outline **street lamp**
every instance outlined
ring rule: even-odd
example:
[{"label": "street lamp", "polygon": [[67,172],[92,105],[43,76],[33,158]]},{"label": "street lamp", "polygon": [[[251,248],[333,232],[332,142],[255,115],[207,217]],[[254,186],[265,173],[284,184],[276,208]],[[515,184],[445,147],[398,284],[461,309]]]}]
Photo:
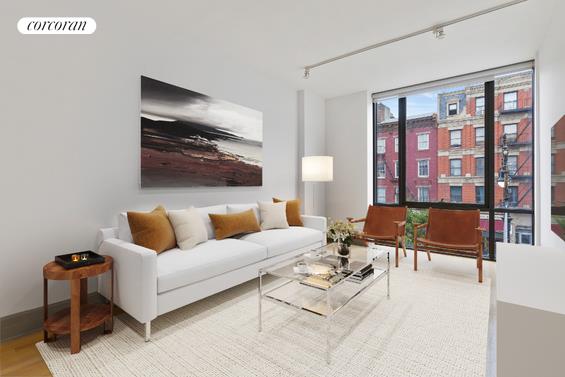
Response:
[{"label": "street lamp", "polygon": [[[510,178],[511,180],[510,173],[508,167],[508,154],[509,154],[507,142],[507,135],[503,133],[501,146],[502,152],[502,163],[498,175],[497,183],[499,187],[503,188],[503,204],[505,209],[508,209],[509,205],[510,195],[509,188]],[[508,212],[504,211],[504,217],[503,242],[508,242],[509,221]]]}]

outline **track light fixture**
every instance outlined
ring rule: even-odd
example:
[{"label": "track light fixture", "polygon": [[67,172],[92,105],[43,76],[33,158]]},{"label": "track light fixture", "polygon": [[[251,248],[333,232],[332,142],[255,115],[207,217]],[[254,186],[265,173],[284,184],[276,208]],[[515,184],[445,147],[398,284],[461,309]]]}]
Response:
[{"label": "track light fixture", "polygon": [[436,39],[444,39],[446,35],[442,26],[440,26],[435,28],[434,27],[433,34]]},{"label": "track light fixture", "polygon": [[438,39],[443,39],[446,35],[444,27],[456,24],[462,22],[510,7],[522,3],[529,1],[527,0],[512,0],[510,1],[463,16],[422,29],[400,36],[355,50],[330,58],[324,60],[317,63],[308,65],[304,67],[304,78],[307,79],[310,75],[310,70],[339,60],[343,59],[390,44],[414,37],[430,32]]}]

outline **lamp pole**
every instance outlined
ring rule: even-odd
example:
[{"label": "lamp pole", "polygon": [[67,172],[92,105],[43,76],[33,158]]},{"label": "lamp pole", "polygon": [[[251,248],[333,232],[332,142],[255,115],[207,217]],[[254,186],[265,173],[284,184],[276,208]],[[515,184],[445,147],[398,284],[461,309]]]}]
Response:
[{"label": "lamp pole", "polygon": [[[508,166],[508,152],[507,137],[505,133],[502,136],[501,150],[502,148],[502,164],[499,173],[498,181],[498,185],[503,188],[503,205],[505,209],[509,209],[509,199],[510,201],[509,188],[510,176]],[[503,242],[508,243],[508,233],[509,229],[508,218],[508,212],[504,211],[503,236]]]}]

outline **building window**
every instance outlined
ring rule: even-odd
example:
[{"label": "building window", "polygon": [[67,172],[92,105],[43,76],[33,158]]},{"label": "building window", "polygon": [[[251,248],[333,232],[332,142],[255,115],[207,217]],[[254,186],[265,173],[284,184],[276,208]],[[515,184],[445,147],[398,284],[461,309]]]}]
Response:
[{"label": "building window", "polygon": [[508,156],[507,161],[507,168],[510,175],[515,175],[517,172],[518,168],[518,164],[517,159],[518,161],[518,156]]},{"label": "building window", "polygon": [[514,186],[509,186],[508,189],[508,203],[510,207],[516,207],[518,203],[518,187]]},{"label": "building window", "polygon": [[526,244],[531,245],[532,243],[532,237],[531,232],[526,232],[522,231],[516,233],[516,243],[521,244]]},{"label": "building window", "polygon": [[476,186],[475,189],[475,202],[476,204],[480,204],[484,203],[484,186]]},{"label": "building window", "polygon": [[506,140],[509,142],[513,142],[517,140],[517,124],[507,124],[505,125],[504,126],[504,133],[506,136]]},{"label": "building window", "polygon": [[418,177],[428,177],[429,175],[429,160],[418,160]]},{"label": "building window", "polygon": [[475,130],[475,144],[478,145],[484,144],[485,139],[484,130],[485,130],[484,127],[476,127]]},{"label": "building window", "polygon": [[377,153],[380,154],[384,154],[385,152],[386,139],[377,139]]},{"label": "building window", "polygon": [[395,170],[394,177],[397,178],[399,177],[399,168],[398,161],[394,161],[394,168]]},{"label": "building window", "polygon": [[458,106],[457,102],[453,103],[449,103],[448,106],[448,116],[453,116],[458,114]]},{"label": "building window", "polygon": [[555,171],[556,171],[555,164],[555,154],[552,154],[551,157],[551,173],[552,175],[556,174]]},{"label": "building window", "polygon": [[510,92],[504,93],[504,102],[503,109],[506,110],[514,110],[518,108],[517,103],[518,105],[518,96],[517,91],[512,91],[514,92]]},{"label": "building window", "polygon": [[428,150],[429,148],[429,134],[419,134],[418,137],[418,150]]},{"label": "building window", "polygon": [[377,161],[377,178],[381,179],[386,177],[385,165],[385,161],[384,160],[381,160]]},{"label": "building window", "polygon": [[482,97],[476,97],[475,102],[475,112],[476,116],[482,116],[484,113],[485,102],[484,101],[484,97],[480,96]]},{"label": "building window", "polygon": [[419,202],[429,202],[429,187],[418,187],[418,194],[417,192]]},{"label": "building window", "polygon": [[450,175],[453,176],[461,176],[462,159],[451,159],[450,162]]},{"label": "building window", "polygon": [[476,158],[475,159],[475,176],[479,176],[480,177],[484,176],[484,157],[478,157]]},{"label": "building window", "polygon": [[394,201],[395,203],[399,203],[399,188],[397,185],[395,188]]},{"label": "building window", "polygon": [[454,147],[458,147],[461,146],[461,130],[453,130],[451,131],[450,132],[450,146]]},{"label": "building window", "polygon": [[394,140],[394,150],[397,154],[398,152],[398,146],[399,141],[398,137],[395,137]]},{"label": "building window", "polygon": [[451,186],[450,189],[450,201],[453,203],[461,203],[462,201],[462,186]]},{"label": "building window", "polygon": [[380,203],[386,203],[386,188],[382,188],[380,187],[378,188],[377,189],[377,202]]}]

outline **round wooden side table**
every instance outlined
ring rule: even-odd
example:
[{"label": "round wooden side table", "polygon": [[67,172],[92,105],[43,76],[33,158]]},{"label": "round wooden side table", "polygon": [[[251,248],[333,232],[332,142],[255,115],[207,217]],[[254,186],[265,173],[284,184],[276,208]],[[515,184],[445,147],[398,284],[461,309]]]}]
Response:
[{"label": "round wooden side table", "polygon": [[[67,270],[55,262],[50,262],[43,267],[44,289],[44,341],[48,342],[56,339],[57,335],[70,334],[71,346],[71,355],[80,352],[80,333],[104,324],[104,334],[111,333],[113,328],[113,290],[114,278],[112,257],[104,256],[106,260],[102,263]],[[70,307],[49,316],[48,311],[48,280],[69,280],[71,293]],[[110,302],[106,304],[91,304],[87,303],[88,288],[87,279],[109,271],[111,275],[111,293]],[[50,339],[48,333],[53,334]]]}]

